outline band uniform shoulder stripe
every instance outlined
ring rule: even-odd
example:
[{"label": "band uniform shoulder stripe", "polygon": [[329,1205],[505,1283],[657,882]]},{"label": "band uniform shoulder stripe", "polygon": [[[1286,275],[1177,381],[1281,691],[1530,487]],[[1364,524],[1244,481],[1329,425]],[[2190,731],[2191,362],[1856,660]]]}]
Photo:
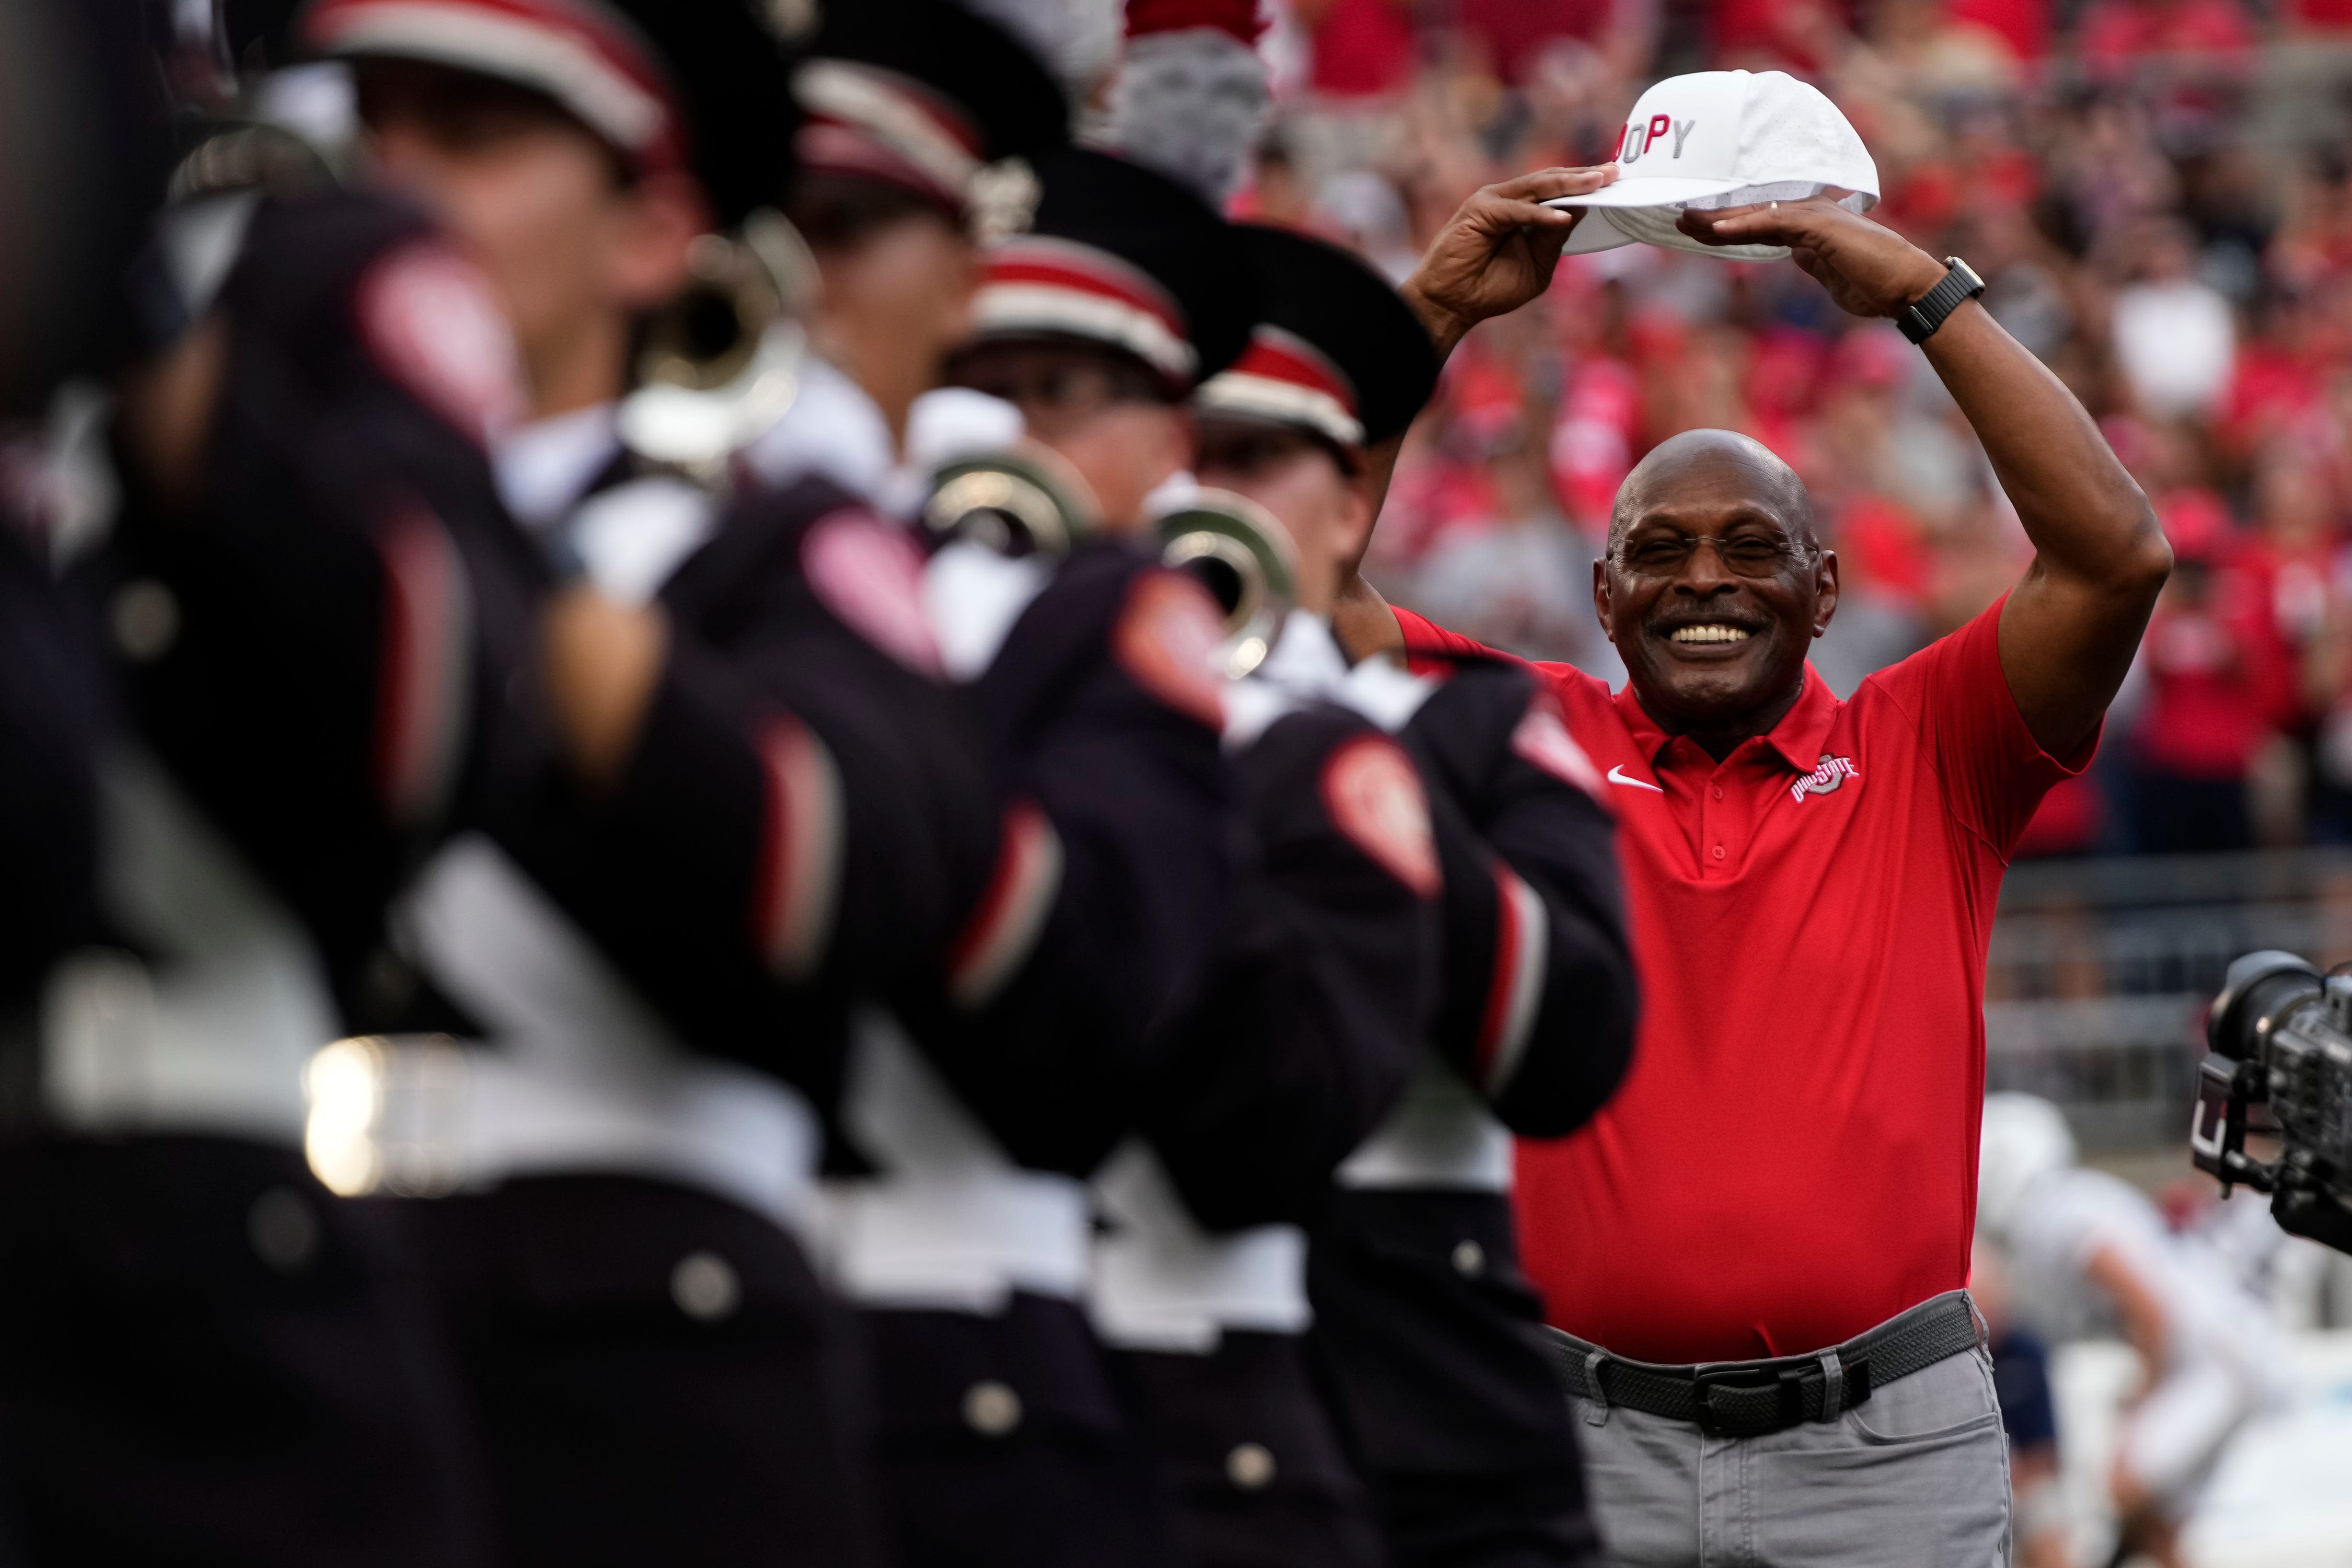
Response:
[{"label": "band uniform shoulder stripe", "polygon": [[836,919],[845,847],[842,785],[836,763],[821,739],[798,719],[779,713],[760,734],[757,748],[765,777],[765,807],[752,913],[755,950],[776,976],[794,984],[814,978],[825,953]]}]

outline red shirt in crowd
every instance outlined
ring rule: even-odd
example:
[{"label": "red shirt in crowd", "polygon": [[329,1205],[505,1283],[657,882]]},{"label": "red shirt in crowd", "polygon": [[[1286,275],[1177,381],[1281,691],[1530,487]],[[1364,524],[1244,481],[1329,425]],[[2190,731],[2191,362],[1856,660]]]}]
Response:
[{"label": "red shirt in crowd", "polygon": [[1414,62],[1414,35],[1409,9],[1392,0],[1328,0],[1308,21],[1312,49],[1312,85],[1318,92],[1339,97],[1376,96],[1396,90],[1409,80]]},{"label": "red shirt in crowd", "polygon": [[1462,33],[1485,44],[1496,72],[1505,81],[1523,80],[1530,60],[1549,41],[1558,38],[1591,39],[1610,21],[1610,0],[1459,0],[1454,23]]},{"label": "red shirt in crowd", "polygon": [[[1525,1265],[1556,1324],[1628,1357],[1671,1363],[1801,1353],[1837,1343],[1965,1280],[1969,1270],[1984,1067],[1983,974],[1998,888],[2014,843],[2047,789],[2087,763],[2096,737],[2063,763],[2045,753],[2025,727],[1999,662],[1998,605],[1840,700],[1810,668],[1800,700],[1770,734],[1746,741],[1719,764],[1688,739],[1668,737],[1633,697],[1565,665],[1540,664],[1577,738],[1610,778],[1644,1003],[1637,1053],[1625,1085],[1591,1125],[1567,1140],[1520,1144],[1516,1199]],[[1475,646],[1400,609],[1409,654]]]},{"label": "red shirt in crowd", "polygon": [[2174,775],[2216,781],[2242,780],[2280,703],[2268,691],[2257,649],[2245,624],[2208,606],[2159,604],[2144,637],[2143,653],[2150,689],[2132,737],[2143,762]]},{"label": "red shirt in crowd", "polygon": [[1952,21],[1973,23],[1989,28],[2001,36],[2022,59],[2038,59],[2048,48],[2050,24],[2048,0],[1952,0],[1946,13]]}]

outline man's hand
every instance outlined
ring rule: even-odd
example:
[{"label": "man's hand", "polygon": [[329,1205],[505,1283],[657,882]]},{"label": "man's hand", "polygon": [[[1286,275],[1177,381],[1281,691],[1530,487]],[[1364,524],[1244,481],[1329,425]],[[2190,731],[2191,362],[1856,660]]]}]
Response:
[{"label": "man's hand", "polygon": [[1824,195],[1805,199],[1708,211],[1685,209],[1676,224],[1682,233],[1706,244],[1760,244],[1790,247],[1798,266],[1821,282],[1839,307],[1858,317],[1894,317],[1934,289],[1945,275],[1946,266],[1893,231],[1838,205]]},{"label": "man's hand", "polygon": [[1593,168],[1542,170],[1478,190],[1457,210],[1399,291],[1425,323],[1442,361],[1476,322],[1517,310],[1548,288],[1565,243],[1582,216],[1581,210],[1544,207],[1547,199],[1588,194],[1615,181],[1614,163]]}]

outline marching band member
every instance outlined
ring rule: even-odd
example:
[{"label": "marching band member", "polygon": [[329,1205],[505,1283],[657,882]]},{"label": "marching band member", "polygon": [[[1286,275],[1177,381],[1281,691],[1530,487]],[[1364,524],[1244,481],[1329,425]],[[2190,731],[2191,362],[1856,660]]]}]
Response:
[{"label": "marching band member", "polygon": [[[813,474],[903,515],[922,499],[925,454],[909,449],[921,412],[969,405],[971,394],[937,392],[948,356],[969,337],[984,239],[1024,222],[1036,198],[1034,164],[1068,141],[1072,110],[1059,83],[1029,50],[993,23],[948,0],[898,0],[892,4],[830,7],[793,83],[803,121],[794,140],[799,166],[784,211],[814,258],[815,294],[806,312],[809,350],[796,367],[796,394],[781,418],[745,448],[740,460],[755,482],[779,491]],[[1007,410],[978,410],[986,434],[1014,426]]]},{"label": "marching band member", "polygon": [[[310,51],[352,63],[369,150],[383,174],[421,197],[483,261],[517,323],[533,422],[499,446],[501,490],[565,579],[539,627],[549,737],[530,784],[415,870],[398,910],[404,952],[444,1005],[439,1028],[478,1042],[457,1057],[455,1107],[424,1129],[436,1195],[404,1206],[429,1258],[482,1436],[505,1556],[516,1562],[765,1561],[786,1541],[803,1562],[862,1564],[878,1552],[864,1462],[867,1409],[849,1323],[820,1287],[803,1242],[840,1039],[839,1000],[910,897],[949,897],[958,837],[915,832],[983,790],[937,685],[824,610],[756,524],[734,528],[705,489],[652,468],[619,438],[635,324],[687,285],[703,242],[783,199],[791,169],[790,40],[730,4],[319,0],[297,23]],[[904,715],[908,729],[866,734],[832,724],[851,694]],[[759,678],[761,658],[800,668],[806,684],[782,696]],[[918,756],[898,743],[927,719],[946,720]]]},{"label": "marching band member", "polygon": [[[1256,612],[1228,640],[1243,676],[1227,693],[1227,736],[1249,856],[1216,975],[1181,1021],[1142,1100],[1141,1128],[1095,1183],[1108,1226],[1097,1240],[1091,1302],[1097,1331],[1115,1350],[1167,1476],[1180,1561],[1198,1565],[1374,1563],[1385,1559],[1370,1504],[1312,1379],[1302,1336],[1308,1323],[1307,1229],[1328,1212],[1332,1172],[1394,1106],[1412,1071],[1436,996],[1439,870],[1424,792],[1413,763],[1374,720],[1347,705],[1347,668],[1327,621],[1339,582],[1370,531],[1369,498],[1345,481],[1328,488],[1254,485],[1262,502],[1204,490],[1198,505],[1231,508],[1238,531],[1180,509],[1162,522],[1175,553],[1226,561],[1234,543],[1273,555],[1255,569],[1240,557],[1235,599],[1296,597]],[[1260,277],[1260,320],[1242,357],[1194,395],[1204,473],[1251,482],[1263,455],[1305,443],[1354,473],[1365,448],[1399,437],[1434,384],[1434,364],[1417,323],[1353,260],[1314,240],[1240,227]],[[1316,296],[1328,313],[1348,372],[1291,329],[1299,301]]]},{"label": "marching band member", "polygon": [[[1412,677],[1375,658],[1349,671],[1327,634],[1310,639],[1339,694],[1399,733],[1418,763],[1434,827],[1431,852],[1444,923],[1440,991],[1413,1083],[1382,1125],[1347,1157],[1308,1256],[1313,1346],[1354,1459],[1372,1490],[1391,1559],[1400,1563],[1580,1562],[1594,1553],[1575,1442],[1541,1340],[1538,1307],[1517,1269],[1508,1201],[1511,1131],[1549,1138],[1570,1131],[1606,1100],[1626,1068],[1635,1007],[1610,823],[1593,773],[1550,705],[1523,673],[1494,660],[1426,661]],[[1267,294],[1249,353],[1199,393],[1203,479],[1255,499],[1288,521],[1295,539],[1320,541],[1315,569],[1351,574],[1405,425],[1436,376],[1426,331],[1396,292],[1355,259],[1299,236],[1253,230]]]},{"label": "marching band member", "polygon": [[956,940],[940,995],[864,1017],[842,1113],[846,1141],[869,1173],[841,1186],[835,1272],[871,1334],[881,1405],[879,1474],[902,1563],[1077,1563],[1151,1562],[1163,1553],[1153,1466],[1122,1405],[1082,1307],[1090,1227],[1086,1181],[1133,1122],[1135,1089],[1160,1028],[1196,993],[1226,910],[1228,782],[1217,751],[1222,710],[1210,657],[1220,632],[1208,595],[1142,546],[1143,497],[1185,460],[1184,393],[1236,353],[1247,328],[1251,280],[1221,221],[1177,186],[1101,153],[1063,153],[1042,162],[1034,224],[992,248],[975,305],[978,335],[951,365],[952,379],[1014,404],[1064,498],[1060,547],[1011,558],[975,539],[950,536],[926,569],[925,597],[947,670],[965,684],[1010,803],[991,889]]},{"label": "marching band member", "polygon": [[124,504],[93,562],[123,697],[125,734],[109,739],[98,773],[101,913],[121,949],[81,953],[57,975],[44,1006],[37,1099],[47,1134],[11,1181],[9,1342],[43,1346],[14,1368],[8,1400],[41,1440],[22,1451],[23,1510],[37,1553],[68,1561],[479,1563],[487,1546],[456,1387],[387,1215],[338,1201],[305,1167],[304,1064],[328,1038],[394,1017],[404,1003],[385,959],[384,914],[410,865],[509,788],[530,738],[504,705],[524,668],[542,569],[498,505],[480,446],[514,386],[506,328],[478,274],[413,210],[358,195],[202,189],[205,145],[182,163],[194,192],[163,216],[143,327],[163,341],[124,380],[116,430]]}]

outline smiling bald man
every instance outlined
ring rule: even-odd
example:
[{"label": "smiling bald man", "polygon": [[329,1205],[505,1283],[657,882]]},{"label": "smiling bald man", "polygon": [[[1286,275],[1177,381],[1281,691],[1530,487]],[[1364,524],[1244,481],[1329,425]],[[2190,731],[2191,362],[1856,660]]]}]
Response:
[{"label": "smiling bald man", "polygon": [[[1727,430],[1688,431],[1653,449],[1622,484],[1593,580],[1595,610],[1630,673],[1622,692],[1565,666],[1538,666],[1605,779],[1616,811],[1645,1011],[1632,1073],[1612,1105],[1569,1140],[1520,1143],[1517,1196],[1525,1265],[1542,1291],[1584,1436],[1591,1491],[1612,1559],[1626,1564],[1989,1564],[2006,1560],[2006,1451],[1977,1321],[1966,1296],[1984,1068],[1983,973],[1992,913],[2010,852],[2048,788],[2085,766],[2171,560],[2147,501],[2068,391],[1973,300],[1973,276],[1821,199],[1682,216],[1695,238],[1781,245],[1853,314],[1901,318],[1974,427],[2038,554],[2015,590],[1969,625],[1838,700],[1806,658],[1837,609],[1838,571],[1798,476],[1759,443]],[[1572,216],[1534,204],[1575,177],[1562,170],[1482,192],[1455,217],[1406,289],[1441,347],[1541,290]],[[1356,585],[1341,625],[1353,650],[1434,654],[1475,646]]]}]

